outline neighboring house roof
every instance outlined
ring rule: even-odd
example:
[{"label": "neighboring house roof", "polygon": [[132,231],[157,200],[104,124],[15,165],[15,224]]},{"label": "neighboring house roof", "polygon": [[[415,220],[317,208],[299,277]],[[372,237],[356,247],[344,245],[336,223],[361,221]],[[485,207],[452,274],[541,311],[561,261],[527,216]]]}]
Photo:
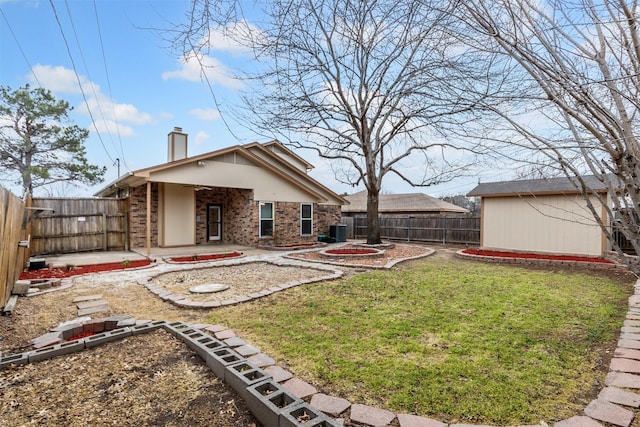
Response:
[{"label": "neighboring house roof", "polygon": [[[557,178],[537,179],[519,180],[498,182],[480,183],[466,195],[472,197],[483,197],[537,195],[568,194],[575,194],[580,193],[578,181],[574,178],[559,177]],[[582,177],[587,187],[592,191],[600,193],[607,192],[608,188],[605,184],[596,177],[592,175]]]},{"label": "neighboring house roof", "polygon": [[[379,213],[393,213],[397,212],[414,213],[468,213],[467,209],[452,204],[423,193],[406,193],[404,194],[381,194],[379,197]],[[366,190],[345,197],[350,203],[350,205],[341,207],[343,213],[367,213],[367,194]]]},{"label": "neighboring house roof", "polygon": [[167,182],[195,186],[217,186],[224,187],[231,186],[230,181],[237,179],[239,188],[247,188],[247,182],[251,178],[245,175],[236,177],[227,175],[224,183],[217,183],[211,179],[211,174],[183,173],[187,168],[191,168],[195,165],[204,165],[209,161],[219,162],[230,164],[258,166],[274,176],[278,177],[304,193],[308,194],[310,198],[319,203],[325,203],[348,204],[346,200],[311,177],[305,172],[312,166],[276,140],[263,144],[256,142],[244,145],[238,145],[134,171],[124,175],[95,193],[99,197],[106,197],[113,196],[119,189],[138,186],[150,182]]}]

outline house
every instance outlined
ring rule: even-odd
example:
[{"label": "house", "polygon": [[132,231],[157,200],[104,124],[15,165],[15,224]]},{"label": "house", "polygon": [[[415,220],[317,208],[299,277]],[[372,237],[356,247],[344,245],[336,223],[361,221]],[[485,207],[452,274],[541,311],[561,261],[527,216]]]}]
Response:
[{"label": "house", "polygon": [[330,225],[340,222],[341,208],[347,201],[311,177],[307,173],[313,166],[278,141],[238,145],[191,157],[187,154],[188,136],[179,127],[168,134],[168,163],[134,171],[124,175],[95,194],[100,197],[128,196],[129,200],[129,223],[130,247],[137,248],[164,247],[221,243],[231,243],[249,246],[280,246],[316,242],[318,234],[327,233]]},{"label": "house", "polygon": [[[423,193],[408,193],[404,194],[381,194],[379,197],[379,213],[381,216],[388,215],[406,215],[461,214],[468,213],[467,209],[452,204]],[[345,198],[350,204],[342,207],[342,212],[343,217],[350,217],[367,215],[367,192],[365,190],[360,192],[345,196]]]},{"label": "house", "polygon": [[[605,236],[588,207],[587,202],[572,180],[567,178],[550,178],[486,183],[481,183],[470,192],[468,197],[481,197],[481,247],[489,249],[542,253],[581,255],[600,257],[611,248]],[[606,225],[608,223],[607,210],[601,201],[608,203],[610,196],[605,185],[593,176],[584,176],[584,181],[593,194],[588,197]]]}]

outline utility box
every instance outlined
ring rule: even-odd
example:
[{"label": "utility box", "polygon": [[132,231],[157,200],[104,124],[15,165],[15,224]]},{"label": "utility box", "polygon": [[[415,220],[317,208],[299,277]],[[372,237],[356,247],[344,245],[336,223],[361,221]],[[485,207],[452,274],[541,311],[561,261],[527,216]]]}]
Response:
[{"label": "utility box", "polygon": [[30,258],[28,262],[28,269],[29,271],[42,269],[47,267],[46,266],[46,259],[44,258]]},{"label": "utility box", "polygon": [[346,224],[336,224],[330,226],[330,237],[334,239],[337,242],[346,242],[347,240],[347,228]]}]

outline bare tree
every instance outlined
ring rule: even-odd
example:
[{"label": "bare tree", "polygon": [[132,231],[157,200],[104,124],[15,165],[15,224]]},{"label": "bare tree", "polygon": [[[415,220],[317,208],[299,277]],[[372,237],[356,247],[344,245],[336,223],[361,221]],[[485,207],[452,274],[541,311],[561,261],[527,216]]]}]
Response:
[{"label": "bare tree", "polygon": [[[531,0],[471,0],[464,3],[464,12],[459,14],[460,19],[468,21],[477,32],[477,42],[493,53],[500,53],[511,60],[521,73],[513,83],[527,88],[508,109],[505,104],[493,110],[506,126],[493,135],[508,135],[511,144],[530,149],[552,161],[583,193],[595,218],[619,255],[636,274],[640,274],[640,264],[625,255],[617,243],[609,221],[615,218],[615,225],[632,244],[636,252],[640,255],[640,230],[638,221],[640,210],[640,148],[638,138],[640,122],[640,33],[638,26],[638,1],[554,0],[542,2]],[[599,181],[607,186],[611,200],[606,200],[590,189],[582,177],[594,174]],[[514,104],[529,106],[529,111],[518,111]],[[607,210],[603,215],[601,205]]]},{"label": "bare tree", "polygon": [[[492,77],[482,73],[489,56],[463,45],[456,33],[459,27],[453,11],[459,2],[443,0],[416,1],[380,0],[273,0],[263,4],[263,21],[251,25],[243,17],[237,1],[194,0],[189,25],[181,28],[176,39],[188,52],[201,51],[209,46],[207,22],[229,29],[250,47],[261,63],[256,73],[243,76],[252,82],[252,91],[245,93],[246,122],[256,129],[274,136],[295,147],[313,150],[323,157],[331,160],[338,180],[353,186],[363,184],[367,191],[368,244],[379,244],[378,203],[384,177],[394,174],[414,186],[430,186],[471,172],[469,165],[475,157],[462,155],[460,149],[477,155],[479,149],[464,141],[452,139],[447,131],[471,120],[492,82]],[[424,165],[418,175],[404,167],[410,162]],[[223,16],[223,21],[216,21],[216,16]]]}]

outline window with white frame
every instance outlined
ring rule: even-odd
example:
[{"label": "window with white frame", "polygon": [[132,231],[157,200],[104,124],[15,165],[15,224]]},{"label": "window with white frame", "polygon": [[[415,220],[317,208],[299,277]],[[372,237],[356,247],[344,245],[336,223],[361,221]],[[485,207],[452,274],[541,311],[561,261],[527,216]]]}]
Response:
[{"label": "window with white frame", "polygon": [[274,227],[274,209],[273,202],[260,202],[259,209],[259,237],[270,237],[273,235]]},{"label": "window with white frame", "polygon": [[308,203],[301,203],[301,235],[313,235],[313,205]]}]

